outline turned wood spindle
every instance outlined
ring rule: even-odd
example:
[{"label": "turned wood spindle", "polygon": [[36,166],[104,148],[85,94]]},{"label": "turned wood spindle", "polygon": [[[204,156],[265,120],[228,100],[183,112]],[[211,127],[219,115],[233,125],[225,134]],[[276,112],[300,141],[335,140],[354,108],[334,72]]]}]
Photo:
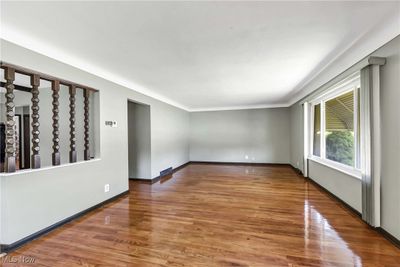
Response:
[{"label": "turned wood spindle", "polygon": [[6,138],[5,155],[5,172],[16,172],[16,160],[15,131],[14,126],[15,128],[15,123],[14,118],[15,114],[14,93],[14,85],[13,83],[15,79],[15,70],[11,68],[5,68],[4,74],[6,81],[5,87],[6,89],[6,95],[5,93],[6,100],[5,104],[6,108],[6,135],[5,140]]},{"label": "turned wood spindle", "polygon": [[70,111],[70,120],[69,118],[70,124],[70,148],[69,159],[70,163],[73,163],[77,161],[76,144],[75,120],[75,116],[76,112],[75,109],[76,105],[75,104],[76,88],[73,84],[69,86],[69,90],[70,98],[69,96],[70,104],[69,103]]},{"label": "turned wood spindle", "polygon": [[40,126],[39,119],[39,91],[40,79],[39,75],[35,74],[31,76],[32,96],[32,108],[31,106],[32,112],[32,116],[31,114],[32,120],[32,149],[31,164],[31,168],[35,169],[40,168],[41,163],[40,158],[39,152],[40,150],[40,144],[39,133],[40,135],[39,126]]},{"label": "turned wood spindle", "polygon": [[89,128],[89,103],[90,91],[89,89],[85,89],[83,90],[84,102],[84,160],[90,160],[90,150],[89,143],[90,145]]},{"label": "turned wood spindle", "polygon": [[60,150],[59,140],[60,142],[59,133],[60,135],[59,128],[59,95],[60,85],[59,81],[55,80],[56,81],[52,81],[52,106],[53,118],[52,116],[53,121],[52,125],[53,129],[52,133],[53,135],[53,147],[52,145],[53,150],[52,157],[52,165],[55,166],[60,165],[60,153],[59,148]]}]

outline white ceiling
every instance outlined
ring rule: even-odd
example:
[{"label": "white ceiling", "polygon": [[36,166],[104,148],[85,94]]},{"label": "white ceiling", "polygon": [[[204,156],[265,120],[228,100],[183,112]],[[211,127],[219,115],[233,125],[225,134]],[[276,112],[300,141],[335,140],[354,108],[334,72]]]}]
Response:
[{"label": "white ceiling", "polygon": [[302,86],[353,44],[388,17],[399,16],[400,2],[111,2],[7,2],[1,1],[1,28],[2,38],[22,45],[128,87],[187,110],[199,110],[270,106],[286,106],[294,101]]}]

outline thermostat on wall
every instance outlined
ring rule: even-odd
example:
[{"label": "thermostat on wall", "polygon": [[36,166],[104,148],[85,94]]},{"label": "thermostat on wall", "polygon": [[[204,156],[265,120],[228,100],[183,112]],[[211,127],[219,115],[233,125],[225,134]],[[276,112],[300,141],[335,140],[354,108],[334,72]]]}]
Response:
[{"label": "thermostat on wall", "polygon": [[117,121],[105,121],[105,125],[108,126],[113,127],[117,127]]}]

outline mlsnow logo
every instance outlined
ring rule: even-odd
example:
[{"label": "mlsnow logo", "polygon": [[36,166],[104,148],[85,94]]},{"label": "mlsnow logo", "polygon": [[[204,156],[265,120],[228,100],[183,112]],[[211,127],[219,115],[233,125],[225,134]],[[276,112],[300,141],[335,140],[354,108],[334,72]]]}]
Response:
[{"label": "mlsnow logo", "polygon": [[36,258],[34,257],[22,255],[16,256],[11,256],[6,254],[2,254],[1,256],[0,254],[0,263],[5,264],[34,264],[36,260]]}]

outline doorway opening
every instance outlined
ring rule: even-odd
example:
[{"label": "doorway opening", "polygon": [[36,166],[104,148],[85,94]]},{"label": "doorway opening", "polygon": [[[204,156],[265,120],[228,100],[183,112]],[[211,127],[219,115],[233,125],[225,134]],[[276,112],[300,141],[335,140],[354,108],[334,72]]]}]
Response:
[{"label": "doorway opening", "polygon": [[16,145],[16,169],[30,169],[30,153],[31,149],[30,136],[30,106],[16,106],[15,109],[15,119],[14,117],[15,125],[15,135],[17,140]]},{"label": "doorway opening", "polygon": [[150,106],[132,101],[128,101],[128,157],[129,179],[151,179],[151,131],[150,110]]}]

